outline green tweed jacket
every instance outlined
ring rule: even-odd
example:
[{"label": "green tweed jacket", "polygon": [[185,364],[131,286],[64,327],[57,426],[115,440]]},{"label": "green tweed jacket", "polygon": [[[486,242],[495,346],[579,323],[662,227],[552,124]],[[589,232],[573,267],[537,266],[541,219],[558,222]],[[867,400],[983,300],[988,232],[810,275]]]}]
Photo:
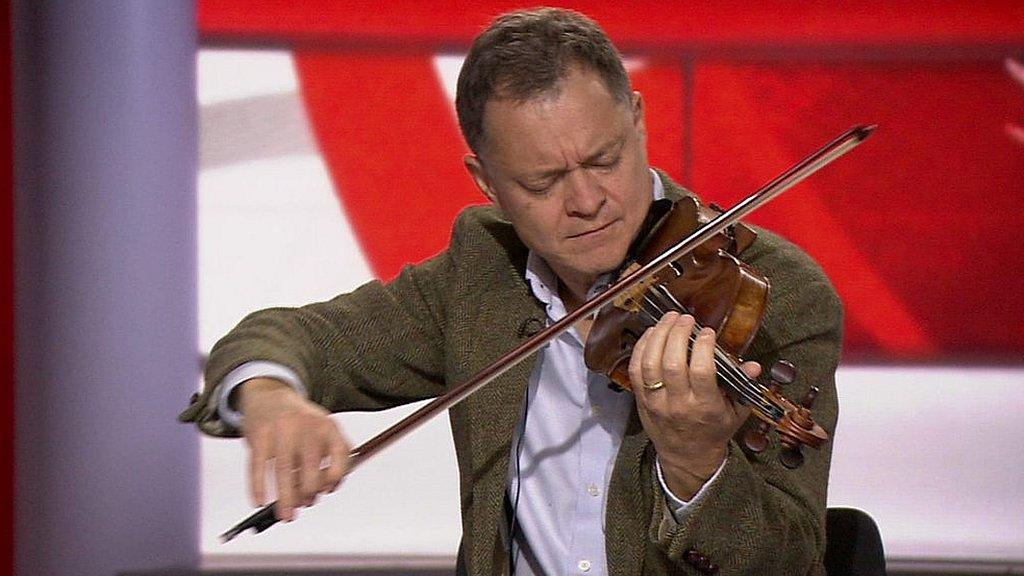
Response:
[{"label": "green tweed jacket", "polygon": [[[306,384],[313,400],[333,411],[375,410],[433,397],[466,380],[542,326],[546,315],[524,280],[527,251],[507,221],[492,206],[465,209],[456,222],[449,248],[429,261],[407,268],[391,283],[370,282],[352,293],[296,309],[268,309],[248,316],[213,348],[206,370],[206,388],[179,417],[211,435],[237,435],[217,418],[215,386],[230,370],[249,360],[269,360],[291,367]],[[634,411],[615,463],[608,496],[605,538],[609,573],[618,576],[717,573],[722,576],[745,574],[824,574],[825,506],[831,443],[820,450],[806,450],[806,463],[796,471],[779,465],[777,440],[762,454],[754,454],[733,440],[723,472],[681,526],[674,521],[653,472],[654,451]],[[798,367],[798,380],[786,388],[788,396],[799,399],[811,384],[821,387],[813,418],[831,433],[838,418],[834,376],[840,353],[842,307],[831,285],[819,267],[793,244],[760,229],[758,239],[742,256],[770,279],[772,290],[766,318],[746,357],[767,365],[783,357]],[[463,531],[459,567],[469,574],[485,576],[507,573],[504,500],[511,440],[534,361],[532,356],[449,411],[459,468]],[[688,194],[661,174],[670,198]]]}]

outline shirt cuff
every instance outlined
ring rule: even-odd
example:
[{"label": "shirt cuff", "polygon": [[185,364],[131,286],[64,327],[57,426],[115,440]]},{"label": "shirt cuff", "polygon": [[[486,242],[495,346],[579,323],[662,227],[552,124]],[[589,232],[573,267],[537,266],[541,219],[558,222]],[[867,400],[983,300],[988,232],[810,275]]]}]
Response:
[{"label": "shirt cuff", "polygon": [[725,466],[726,460],[723,461],[715,472],[703,485],[691,499],[687,501],[679,498],[669,489],[663,475],[660,463],[655,457],[655,469],[658,481],[666,498],[666,502],[677,524],[682,525],[695,505],[701,500],[704,495],[720,474]]},{"label": "shirt cuff", "polygon": [[290,386],[303,396],[307,396],[307,392],[298,375],[291,369],[275,362],[265,361],[252,361],[241,365],[230,372],[221,380],[217,411],[220,418],[225,424],[239,430],[244,422],[242,413],[232,408],[229,402],[230,395],[240,385],[249,380],[257,378],[271,378],[282,381]]}]

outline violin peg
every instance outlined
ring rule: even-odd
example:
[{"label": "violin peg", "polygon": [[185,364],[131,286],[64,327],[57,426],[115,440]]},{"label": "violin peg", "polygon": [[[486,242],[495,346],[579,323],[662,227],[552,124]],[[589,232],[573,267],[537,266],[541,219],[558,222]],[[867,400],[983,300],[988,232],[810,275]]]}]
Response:
[{"label": "violin peg", "polygon": [[795,446],[784,450],[780,452],[779,459],[784,466],[789,469],[795,469],[800,467],[804,462],[804,456],[799,446]]},{"label": "violin peg", "polygon": [[796,375],[796,370],[792,363],[785,360],[779,360],[771,365],[769,372],[769,376],[773,383],[779,386],[785,386],[795,381]]},{"label": "violin peg", "polygon": [[770,428],[768,424],[764,422],[759,422],[756,428],[750,428],[744,435],[744,443],[749,449],[755,453],[761,453],[768,447],[768,440],[767,435]]},{"label": "violin peg", "polygon": [[811,387],[799,404],[805,409],[809,410],[811,409],[816,398],[820,391],[819,387]]}]

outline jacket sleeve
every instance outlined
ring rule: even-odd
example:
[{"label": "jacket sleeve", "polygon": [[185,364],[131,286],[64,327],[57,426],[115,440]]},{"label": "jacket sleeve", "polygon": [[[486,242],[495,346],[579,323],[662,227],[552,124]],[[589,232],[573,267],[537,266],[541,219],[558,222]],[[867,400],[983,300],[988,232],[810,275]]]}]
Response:
[{"label": "jacket sleeve", "polygon": [[[728,457],[720,475],[680,525],[675,522],[660,489],[653,489],[654,503],[648,537],[681,573],[697,574],[717,565],[719,575],[742,574],[824,574],[826,496],[832,438],[819,450],[804,447],[805,463],[795,471],[785,468],[779,461],[780,443],[774,433],[768,449],[759,454],[751,452],[741,441],[745,426],[730,444]],[[776,359],[792,361],[798,372],[797,379],[782,392],[797,403],[812,385],[821,388],[811,415],[830,435],[834,434],[838,411],[834,376],[840,357],[843,318],[841,302],[822,271],[811,259],[787,242],[764,231],[758,242],[743,256],[771,280],[772,294],[763,324],[746,357],[759,361],[766,371]]]},{"label": "jacket sleeve", "polygon": [[287,366],[299,375],[312,400],[332,411],[353,410],[378,410],[438,395],[444,391],[444,346],[445,316],[453,266],[449,250],[421,264],[407,267],[390,283],[370,282],[351,293],[297,308],[272,308],[250,314],[214,346],[205,369],[205,388],[179,417],[182,422],[195,422],[204,433],[217,436],[237,436],[238,432],[221,421],[217,413],[218,388],[225,375],[244,362],[266,360]]}]

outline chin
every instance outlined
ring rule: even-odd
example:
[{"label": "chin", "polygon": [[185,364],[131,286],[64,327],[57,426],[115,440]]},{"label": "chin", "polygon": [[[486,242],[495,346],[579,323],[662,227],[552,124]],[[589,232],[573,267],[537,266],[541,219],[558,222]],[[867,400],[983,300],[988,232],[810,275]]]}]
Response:
[{"label": "chin", "polygon": [[621,256],[617,256],[609,253],[606,258],[601,258],[591,262],[587,268],[589,273],[596,276],[612,272],[619,268],[625,258],[624,254]]}]

